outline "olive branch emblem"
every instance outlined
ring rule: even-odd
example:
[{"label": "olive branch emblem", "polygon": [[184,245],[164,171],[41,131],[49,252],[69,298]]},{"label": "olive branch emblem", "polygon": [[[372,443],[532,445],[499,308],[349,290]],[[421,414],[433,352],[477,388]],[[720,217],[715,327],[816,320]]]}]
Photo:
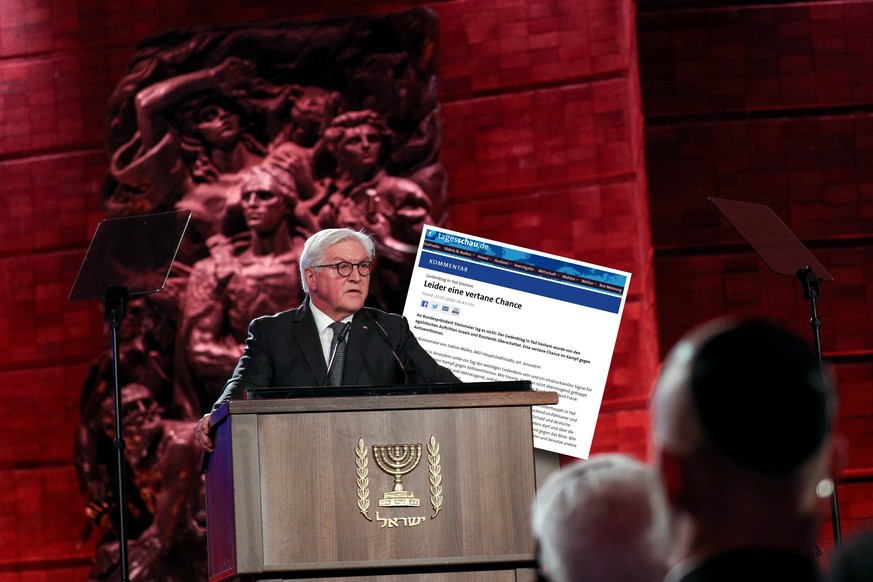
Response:
[{"label": "olive branch emblem", "polygon": [[357,503],[360,513],[369,521],[373,520],[368,514],[369,504],[370,506],[369,496],[368,459],[367,452],[368,450],[362,438],[359,441],[355,451],[356,455],[356,462]]}]

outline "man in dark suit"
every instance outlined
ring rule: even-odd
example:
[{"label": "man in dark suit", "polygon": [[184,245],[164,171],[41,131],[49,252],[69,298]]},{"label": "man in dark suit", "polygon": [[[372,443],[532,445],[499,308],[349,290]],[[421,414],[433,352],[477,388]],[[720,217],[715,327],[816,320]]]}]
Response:
[{"label": "man in dark suit", "polygon": [[[364,306],[369,290],[370,275],[374,267],[375,244],[368,235],[349,228],[320,230],[306,241],[299,262],[303,289],[307,296],[298,308],[254,319],[250,324],[244,352],[212,411],[231,399],[242,398],[247,388],[278,386],[283,387],[323,386],[330,383],[345,385],[386,385],[402,383],[432,383],[460,381],[450,370],[438,364],[418,343],[404,317]],[[332,381],[329,373],[339,360],[332,326],[336,321],[345,324],[338,333],[344,355],[340,381]],[[210,412],[198,421],[196,432],[198,440],[207,451],[213,450],[210,435]]]}]

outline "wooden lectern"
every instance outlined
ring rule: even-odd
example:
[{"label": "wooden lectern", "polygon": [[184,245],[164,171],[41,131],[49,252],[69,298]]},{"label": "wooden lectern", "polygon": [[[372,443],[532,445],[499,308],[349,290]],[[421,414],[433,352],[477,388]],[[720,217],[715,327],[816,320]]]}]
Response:
[{"label": "wooden lectern", "polygon": [[502,388],[503,382],[494,382],[487,391],[439,390],[408,387],[389,395],[373,393],[230,401],[213,414],[215,451],[205,460],[210,581],[354,580],[499,581],[530,580],[535,563],[529,511],[536,491],[531,405],[557,404],[557,393]]}]

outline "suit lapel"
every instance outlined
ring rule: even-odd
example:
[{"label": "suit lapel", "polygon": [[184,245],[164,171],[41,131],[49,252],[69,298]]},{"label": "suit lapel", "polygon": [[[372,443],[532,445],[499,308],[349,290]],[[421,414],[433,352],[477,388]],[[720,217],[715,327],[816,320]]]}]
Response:
[{"label": "suit lapel", "polygon": [[327,367],[322,350],[320,338],[312,313],[309,307],[309,297],[296,309],[291,328],[291,334],[317,382],[321,383],[327,377]]}]

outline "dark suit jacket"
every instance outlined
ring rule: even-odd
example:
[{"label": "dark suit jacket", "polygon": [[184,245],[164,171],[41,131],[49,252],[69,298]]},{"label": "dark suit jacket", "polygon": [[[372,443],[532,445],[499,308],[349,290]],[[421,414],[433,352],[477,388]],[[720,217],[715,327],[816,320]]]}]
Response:
[{"label": "dark suit jacket", "polygon": [[824,578],[812,556],[812,551],[807,555],[763,549],[745,549],[711,557],[690,572],[681,577],[680,582],[824,582]]},{"label": "dark suit jacket", "polygon": [[836,550],[831,562],[831,581],[836,582],[870,582],[873,578],[873,530],[865,530],[849,539],[846,543]]},{"label": "dark suit jacket", "polygon": [[[213,407],[213,411],[228,400],[242,398],[247,387],[305,387],[326,385],[327,367],[313,316],[307,298],[300,307],[273,315],[258,317],[250,323],[244,352],[222,394]],[[404,317],[371,308],[366,308],[354,315],[348,336],[342,384],[352,386],[404,384],[406,380],[404,372],[391,352],[392,348],[402,362],[410,384],[461,382],[450,370],[438,364],[419,344]],[[380,336],[376,322],[384,329],[388,337],[388,343]]]}]

